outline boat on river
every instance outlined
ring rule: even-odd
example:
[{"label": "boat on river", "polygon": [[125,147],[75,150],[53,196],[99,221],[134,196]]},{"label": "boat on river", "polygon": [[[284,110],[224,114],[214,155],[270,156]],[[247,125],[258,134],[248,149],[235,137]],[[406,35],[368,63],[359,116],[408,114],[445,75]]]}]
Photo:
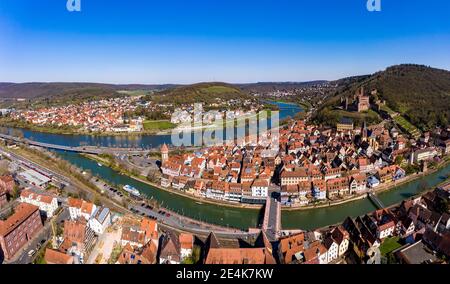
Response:
[{"label": "boat on river", "polygon": [[137,189],[129,185],[125,185],[123,188],[125,191],[135,196],[140,197],[141,194],[140,193]]}]

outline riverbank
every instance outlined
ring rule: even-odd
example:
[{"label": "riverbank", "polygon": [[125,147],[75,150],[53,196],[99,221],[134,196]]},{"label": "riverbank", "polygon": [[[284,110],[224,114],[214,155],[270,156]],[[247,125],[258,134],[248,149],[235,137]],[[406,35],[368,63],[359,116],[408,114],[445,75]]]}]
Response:
[{"label": "riverbank", "polygon": [[163,130],[156,129],[152,130],[147,130],[135,132],[91,132],[77,129],[59,128],[55,126],[42,126],[29,123],[19,122],[4,119],[0,119],[0,127],[4,127],[17,129],[19,131],[22,129],[47,134],[69,135],[74,136],[79,135],[79,136],[83,135],[95,137],[105,137],[109,136],[116,137],[128,137],[148,135],[166,135],[170,134],[173,129]]},{"label": "riverbank", "polygon": [[[435,167],[437,168],[429,170],[425,173],[414,174],[406,177],[401,180],[387,183],[379,186],[373,190],[368,190],[362,194],[356,195],[346,199],[324,202],[320,204],[314,205],[292,207],[290,206],[282,206],[282,211],[299,211],[310,210],[333,207],[349,203],[367,198],[367,193],[370,192],[377,194],[388,191],[394,190],[400,186],[416,181],[417,179],[425,177],[436,172],[440,169],[450,164],[450,160],[448,157]],[[203,203],[225,207],[246,209],[261,210],[264,205],[244,204],[231,203],[226,201],[214,200],[187,193],[176,189],[162,187],[161,185],[146,180],[141,177],[131,174],[120,168],[111,168],[114,170],[126,175],[135,180],[151,186],[159,190],[162,190],[172,194],[176,194],[182,197],[188,198],[196,202]],[[111,163],[97,156],[89,154],[84,154],[82,155],[105,166],[111,167]]]},{"label": "riverbank", "polygon": [[215,200],[208,199],[197,196],[177,190],[169,188],[165,188],[157,184],[144,179],[143,178],[129,173],[123,169],[115,167],[111,167],[110,161],[91,154],[80,154],[84,157],[101,164],[103,166],[110,167],[111,169],[137,181],[151,186],[159,190],[162,190],[171,194],[175,194],[182,197],[188,198],[196,202],[214,205],[219,205],[224,207],[245,209],[249,209],[260,210],[264,205],[240,204],[236,204]]}]

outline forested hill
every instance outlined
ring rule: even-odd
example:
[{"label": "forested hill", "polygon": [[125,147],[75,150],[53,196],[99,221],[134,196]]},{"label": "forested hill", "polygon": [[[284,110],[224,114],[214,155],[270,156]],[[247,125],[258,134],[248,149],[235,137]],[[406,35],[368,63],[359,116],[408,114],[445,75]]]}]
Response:
[{"label": "forested hill", "polygon": [[377,89],[379,98],[386,100],[387,105],[394,110],[400,113],[412,123],[416,126],[424,130],[432,128],[437,124],[444,126],[448,125],[450,121],[450,71],[443,70],[421,65],[404,64],[390,67],[383,71],[374,74],[370,76],[356,77],[346,83],[345,80],[341,80],[342,86],[335,96],[331,98],[327,101],[319,112],[334,105],[339,104],[341,97],[352,97],[356,90],[362,86],[368,91],[373,89]]},{"label": "forested hill", "polygon": [[223,100],[242,99],[249,99],[252,97],[239,88],[230,84],[217,82],[213,82],[211,83],[200,83],[187,86],[182,86],[156,93],[152,97],[152,101],[159,103],[174,103],[175,105],[184,104],[191,104],[201,102],[208,104],[216,102],[221,99]]},{"label": "forested hill", "polygon": [[122,90],[134,91],[135,90],[162,90],[170,87],[174,87],[174,85],[145,85],[139,84],[121,85],[94,83],[69,83],[65,82],[57,83],[59,82],[51,83],[40,82],[28,83],[0,83],[0,98],[21,98],[25,99],[44,98],[49,99],[58,96],[71,95],[75,95],[83,97],[94,95],[103,95],[105,96],[113,94],[117,91]]}]

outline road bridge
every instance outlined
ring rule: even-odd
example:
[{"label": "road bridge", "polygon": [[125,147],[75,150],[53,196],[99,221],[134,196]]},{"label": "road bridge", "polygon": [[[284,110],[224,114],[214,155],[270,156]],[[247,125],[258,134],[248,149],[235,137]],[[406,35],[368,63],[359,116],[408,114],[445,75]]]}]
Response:
[{"label": "road bridge", "polygon": [[386,207],[385,206],[379,198],[371,192],[369,192],[368,195],[368,197],[371,201],[378,209],[382,209]]},{"label": "road bridge", "polygon": [[281,203],[277,192],[273,192],[269,194],[266,200],[264,217],[262,226],[262,230],[265,231],[270,241],[274,241],[278,239],[280,235],[281,231]]},{"label": "road bridge", "polygon": [[4,134],[0,134],[0,138],[17,143],[41,147],[49,149],[65,151],[70,152],[91,154],[98,155],[107,153],[112,154],[142,155],[145,155],[151,152],[158,152],[161,150],[155,148],[151,149],[135,148],[116,148],[106,147],[84,146],[79,146],[75,147],[39,142],[24,138],[20,138]]}]

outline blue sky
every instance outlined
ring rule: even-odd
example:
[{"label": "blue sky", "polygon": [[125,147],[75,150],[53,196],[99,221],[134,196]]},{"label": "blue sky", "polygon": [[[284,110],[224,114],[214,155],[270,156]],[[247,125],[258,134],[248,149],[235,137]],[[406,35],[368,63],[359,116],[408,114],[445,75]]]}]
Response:
[{"label": "blue sky", "polygon": [[66,9],[66,0],[0,0],[0,81],[18,82],[49,81],[128,83],[190,83],[204,81],[224,81],[233,83],[267,81],[303,81],[319,79],[337,79],[345,76],[372,73],[393,64],[406,63],[424,64],[450,70],[450,0],[382,0],[382,11],[374,13],[367,12],[365,0],[271,0],[159,0],[129,0],[125,1],[81,0],[82,11],[70,13]]}]

